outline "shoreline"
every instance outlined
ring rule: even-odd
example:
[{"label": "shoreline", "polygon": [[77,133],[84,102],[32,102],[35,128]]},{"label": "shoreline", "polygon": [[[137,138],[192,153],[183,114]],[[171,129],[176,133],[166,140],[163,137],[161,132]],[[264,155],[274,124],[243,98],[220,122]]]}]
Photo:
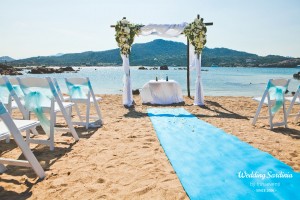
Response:
[{"label": "shoreline", "polygon": [[[1,174],[0,191],[0,198],[5,199],[23,196],[30,199],[51,199],[55,198],[62,199],[67,198],[76,199],[84,197],[88,199],[142,199],[188,199],[181,185],[158,140],[151,122],[145,109],[155,106],[142,105],[140,97],[134,95],[135,107],[127,110],[122,104],[122,95],[99,95],[104,99],[100,104],[105,125],[98,129],[91,129],[87,131],[83,128],[76,128],[81,139],[75,144],[70,134],[61,133],[55,134],[55,149],[52,153],[47,146],[31,145],[31,149],[46,172],[46,178],[39,182],[32,170],[18,167],[10,167],[6,174]],[[205,96],[206,107],[193,106],[193,100],[184,96],[185,105],[162,107],[183,107],[189,112],[201,119],[237,137],[241,140],[260,150],[268,153],[292,167],[295,171],[300,172],[300,122],[291,123],[293,119],[289,117],[289,128],[277,128],[270,130],[267,120],[259,120],[256,126],[252,126],[251,121],[259,104],[249,97]],[[2,140],[0,146],[1,156],[13,158],[22,157],[13,140],[8,145]],[[299,111],[300,105],[294,106],[294,111]],[[57,122],[62,122],[60,117]],[[95,109],[91,108],[92,114]]]}]

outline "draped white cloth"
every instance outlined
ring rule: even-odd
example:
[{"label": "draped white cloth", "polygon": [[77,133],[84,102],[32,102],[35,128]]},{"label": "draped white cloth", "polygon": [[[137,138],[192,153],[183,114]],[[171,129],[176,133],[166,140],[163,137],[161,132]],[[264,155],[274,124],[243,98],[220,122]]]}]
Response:
[{"label": "draped white cloth", "polygon": [[176,37],[180,35],[181,35],[184,30],[184,28],[189,24],[185,22],[181,24],[151,24],[141,27],[141,30],[139,34],[140,35],[146,36],[151,35],[157,35],[161,37],[168,37],[166,38]]},{"label": "draped white cloth", "polygon": [[201,69],[201,55],[200,53],[199,57],[194,53],[194,49],[193,45],[190,44],[189,48],[190,56],[189,58],[190,62],[190,70],[192,70],[196,69],[197,75],[196,80],[194,101],[194,105],[198,105],[203,106],[204,104],[204,97],[202,84]]},{"label": "draped white cloth", "polygon": [[129,58],[125,55],[121,54],[121,55],[123,62],[123,68],[125,75],[124,73],[123,84],[123,105],[128,106],[132,106],[133,101],[132,88],[130,74],[129,62]]},{"label": "draped white cloth", "polygon": [[141,96],[143,104],[144,103],[159,104],[163,105],[183,102],[183,100],[182,91],[180,86],[176,81],[172,80],[167,81],[161,80],[157,81],[151,80],[153,81],[150,81],[144,85],[141,91]]},{"label": "draped white cloth", "polygon": [[[157,35],[161,37],[165,37],[169,38],[173,37],[177,37],[183,33],[184,28],[189,24],[185,22],[181,24],[151,24],[141,27],[141,32],[137,35],[144,35],[142,36],[153,35]],[[197,73],[195,93],[194,105],[204,105],[204,97],[202,84],[201,73],[201,54],[198,58],[194,51],[194,46],[190,44],[189,46],[190,58],[189,56],[190,66],[190,70],[195,70],[196,68]],[[133,102],[132,88],[130,75],[129,62],[129,58],[124,55],[121,55],[123,62],[123,68],[125,73],[123,83],[124,81],[123,96],[123,104],[127,106],[131,106]]]}]

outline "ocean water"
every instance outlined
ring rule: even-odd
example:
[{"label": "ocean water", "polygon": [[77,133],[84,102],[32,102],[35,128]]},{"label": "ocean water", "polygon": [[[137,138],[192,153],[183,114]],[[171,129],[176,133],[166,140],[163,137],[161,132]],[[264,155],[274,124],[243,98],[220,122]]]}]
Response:
[{"label": "ocean water", "polygon": [[[300,81],[293,79],[293,74],[298,72],[300,69],[294,68],[285,69],[283,68],[249,68],[237,67],[233,68],[221,67],[203,67],[202,69],[208,71],[202,71],[202,80],[204,91],[204,95],[211,96],[261,96],[269,79],[282,78],[291,79],[289,91],[296,91]],[[22,76],[46,77],[47,76],[57,78],[59,84],[64,93],[66,91],[66,86],[64,82],[64,77],[89,77],[96,94],[122,94],[123,82],[123,71],[122,67],[82,67],[78,73],[49,74],[45,75],[36,75],[26,74]],[[167,75],[170,80],[176,80],[181,86],[184,95],[187,95],[186,70],[176,70],[170,66],[170,70],[165,71],[157,70],[140,70],[136,67],[131,67],[131,74],[133,89],[141,89],[145,83],[151,80],[155,80],[156,75],[160,79],[165,79]],[[194,94],[196,71],[192,71],[190,75],[191,79],[190,83],[192,96]]]}]

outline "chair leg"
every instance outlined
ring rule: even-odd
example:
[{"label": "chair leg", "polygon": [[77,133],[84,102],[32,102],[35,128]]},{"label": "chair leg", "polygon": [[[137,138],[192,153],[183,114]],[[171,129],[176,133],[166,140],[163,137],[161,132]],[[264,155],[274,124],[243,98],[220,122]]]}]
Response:
[{"label": "chair leg", "polygon": [[271,103],[269,93],[267,96],[268,101],[268,105],[269,119],[270,129],[273,129],[273,121],[274,115],[272,114],[271,107]]},{"label": "chair leg", "polygon": [[283,108],[284,120],[285,128],[288,128],[287,121],[287,117],[288,117],[286,113],[285,107],[285,103],[283,103]]},{"label": "chair leg", "polygon": [[80,140],[79,139],[78,135],[75,129],[74,128],[73,124],[70,117],[64,108],[61,108],[61,111],[67,123],[69,130],[70,128],[71,133],[75,140],[76,141]]},{"label": "chair leg", "polygon": [[7,169],[3,164],[0,164],[0,173],[4,173]]},{"label": "chair leg", "polygon": [[69,113],[68,113],[71,119],[72,116],[72,106],[70,106],[68,110]]},{"label": "chair leg", "polygon": [[90,128],[89,127],[89,123],[90,119],[89,121],[90,117],[90,100],[88,97],[86,112],[86,129]]},{"label": "chair leg", "polygon": [[6,143],[10,143],[10,138],[9,135],[6,139]]},{"label": "chair leg", "polygon": [[39,135],[39,134],[36,129],[37,128],[32,128],[31,131],[34,135]]},{"label": "chair leg", "polygon": [[102,124],[102,116],[100,108],[101,107],[97,104],[99,103],[94,101],[94,105],[98,116],[99,117],[99,121],[100,119]]},{"label": "chair leg", "polygon": [[49,138],[50,146],[49,144],[50,148],[50,151],[53,151],[54,149],[54,129],[55,123],[54,121],[56,117],[56,113],[54,111],[54,106],[51,107],[50,116],[50,134]]},{"label": "chair leg", "polygon": [[80,122],[83,122],[83,118],[82,117],[77,103],[75,101],[74,103],[75,109],[78,116],[80,120]]},{"label": "chair leg", "polygon": [[296,116],[296,117],[294,121],[295,123],[298,122],[300,116],[300,112],[299,111],[297,115]]},{"label": "chair leg", "polygon": [[252,122],[252,125],[255,125],[257,121],[259,115],[262,105],[258,105],[260,106],[258,107],[255,115]]},{"label": "chair leg", "polygon": [[29,147],[30,145],[30,131],[28,130],[26,130],[26,142]]}]

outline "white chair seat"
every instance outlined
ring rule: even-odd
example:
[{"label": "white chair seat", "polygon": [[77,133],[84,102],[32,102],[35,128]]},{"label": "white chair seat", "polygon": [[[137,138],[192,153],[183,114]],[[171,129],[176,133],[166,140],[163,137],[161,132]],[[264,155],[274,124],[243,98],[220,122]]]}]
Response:
[{"label": "white chair seat", "polygon": [[70,100],[70,96],[63,96],[63,101],[69,101]]},{"label": "white chair seat", "polygon": [[[19,130],[22,131],[30,129],[35,127],[39,125],[40,123],[38,121],[28,120],[13,120]],[[8,135],[9,137],[9,131],[5,125],[3,121],[0,121],[0,138]]]},{"label": "white chair seat", "polygon": [[[86,103],[87,99],[88,98],[79,98],[81,99],[77,98],[79,99],[75,98],[75,100],[73,97],[72,101],[80,103]],[[95,97],[96,101],[98,102],[102,101],[102,98],[100,97]],[[94,102],[93,98],[90,98],[90,102],[93,103],[94,103]]]},{"label": "white chair seat", "polygon": [[[66,109],[72,107],[74,104],[75,103],[69,102],[62,102],[64,108]],[[61,110],[57,102],[55,102],[54,105],[54,112],[56,113],[61,111]],[[50,106],[41,106],[43,107],[43,111],[45,112],[49,112],[50,110]]]},{"label": "white chair seat", "polygon": [[[263,97],[256,97],[252,98],[252,99],[258,102],[261,102],[262,98]],[[268,100],[269,99],[265,98],[263,103],[267,105],[268,105]],[[271,100],[271,104],[273,105],[274,101],[275,100]]]}]

